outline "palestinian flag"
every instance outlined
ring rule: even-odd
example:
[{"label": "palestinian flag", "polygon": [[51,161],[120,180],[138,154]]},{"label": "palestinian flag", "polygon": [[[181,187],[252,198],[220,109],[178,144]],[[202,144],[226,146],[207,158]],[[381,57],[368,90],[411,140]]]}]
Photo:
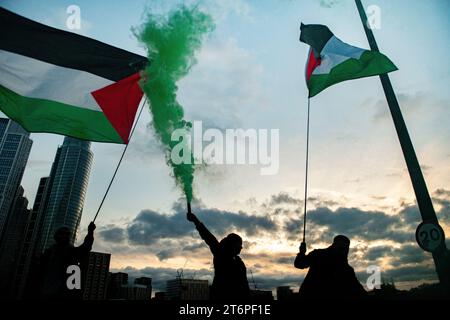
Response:
[{"label": "palestinian flag", "polygon": [[332,34],[329,28],[323,25],[304,25],[302,22],[301,27],[300,41],[310,45],[310,49],[306,66],[305,75],[310,97],[315,96],[327,87],[343,81],[383,74],[397,70],[397,67],[384,55],[377,51],[367,50],[352,46],[343,42]]},{"label": "palestinian flag", "polygon": [[140,78],[138,72],[147,62],[146,58],[80,35],[49,27],[0,8],[0,74],[0,110],[10,118],[20,124],[29,132],[50,132],[92,141],[118,143],[128,143],[128,138],[139,103],[143,95],[138,83]]}]

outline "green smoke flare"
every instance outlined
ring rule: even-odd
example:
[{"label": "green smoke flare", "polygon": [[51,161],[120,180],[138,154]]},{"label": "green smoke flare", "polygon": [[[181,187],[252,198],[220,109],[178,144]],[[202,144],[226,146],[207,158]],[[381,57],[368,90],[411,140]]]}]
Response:
[{"label": "green smoke flare", "polygon": [[183,119],[184,113],[182,106],[177,102],[177,81],[187,74],[196,61],[194,55],[200,47],[204,35],[214,29],[213,19],[207,14],[200,11],[196,7],[190,8],[183,6],[166,16],[148,14],[146,21],[136,33],[139,40],[147,47],[150,63],[145,70],[147,81],[140,83],[150,102],[150,108],[153,118],[153,126],[157,136],[166,148],[167,163],[172,167],[177,184],[181,186],[189,202],[192,200],[193,194],[192,186],[194,169],[193,157],[191,151],[191,163],[175,164],[171,159],[170,154],[177,141],[171,141],[172,131],[183,128],[189,130],[191,124]]}]

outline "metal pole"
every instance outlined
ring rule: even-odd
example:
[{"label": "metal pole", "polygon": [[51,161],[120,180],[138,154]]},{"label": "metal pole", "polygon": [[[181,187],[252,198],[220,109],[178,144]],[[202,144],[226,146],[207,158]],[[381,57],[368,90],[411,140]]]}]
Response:
[{"label": "metal pole", "polygon": [[145,96],[136,120],[129,137],[128,142],[125,146],[111,179],[106,190],[99,206],[93,220],[91,221],[95,222],[96,218],[97,218],[99,213],[108,194],[119,168],[121,164],[128,147],[129,143],[134,132],[141,115],[143,108],[147,101],[147,97]]},{"label": "metal pole", "polygon": [[306,147],[306,151],[305,172],[305,177],[304,198],[304,206],[303,237],[303,241],[301,242],[305,243],[306,225],[307,204],[308,190],[308,175],[309,153],[309,142],[310,120],[310,98],[308,97],[307,118],[307,128]]},{"label": "metal pole", "polygon": [[[387,101],[393,120],[409,173],[423,222],[430,222],[438,225],[438,221],[420,166],[413,146],[403,117],[394,91],[391,83],[388,74],[381,74],[380,78]],[[448,269],[448,254],[444,240],[439,248],[433,254],[436,269],[440,282],[449,282],[450,271]],[[363,6],[360,0],[355,0],[356,4],[370,47],[374,51],[379,51],[377,44],[372,31],[367,24],[367,17]]]}]

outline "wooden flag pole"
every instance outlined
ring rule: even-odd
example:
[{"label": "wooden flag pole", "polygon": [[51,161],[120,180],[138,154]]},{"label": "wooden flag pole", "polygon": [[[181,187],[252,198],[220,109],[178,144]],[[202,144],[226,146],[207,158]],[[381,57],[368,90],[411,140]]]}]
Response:
[{"label": "wooden flag pole", "polygon": [[[394,91],[391,83],[388,74],[381,74],[380,78],[387,101],[393,120],[409,173],[423,222],[434,225],[441,230],[438,221],[420,166],[413,146],[403,117]],[[450,274],[450,262],[449,253],[445,244],[445,236],[442,230],[442,235],[439,239],[440,243],[432,252],[437,274],[441,283],[449,284]],[[372,31],[368,24],[367,17],[363,6],[360,0],[355,0],[356,4],[370,47],[374,51],[379,51],[377,44]]]}]

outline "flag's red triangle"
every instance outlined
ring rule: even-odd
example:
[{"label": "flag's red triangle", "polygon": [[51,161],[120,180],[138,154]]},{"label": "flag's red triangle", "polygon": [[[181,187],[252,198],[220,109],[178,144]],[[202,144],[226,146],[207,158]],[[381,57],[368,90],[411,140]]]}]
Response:
[{"label": "flag's red triangle", "polygon": [[321,64],[321,58],[316,58],[314,55],[314,51],[311,47],[310,49],[306,66],[306,73],[305,71],[306,81],[308,82],[315,68]]},{"label": "flag's red triangle", "polygon": [[138,73],[132,75],[117,82],[92,92],[91,93],[98,104],[112,125],[125,143],[128,143],[129,136],[139,104],[142,98],[143,93],[138,83],[140,77]]}]

